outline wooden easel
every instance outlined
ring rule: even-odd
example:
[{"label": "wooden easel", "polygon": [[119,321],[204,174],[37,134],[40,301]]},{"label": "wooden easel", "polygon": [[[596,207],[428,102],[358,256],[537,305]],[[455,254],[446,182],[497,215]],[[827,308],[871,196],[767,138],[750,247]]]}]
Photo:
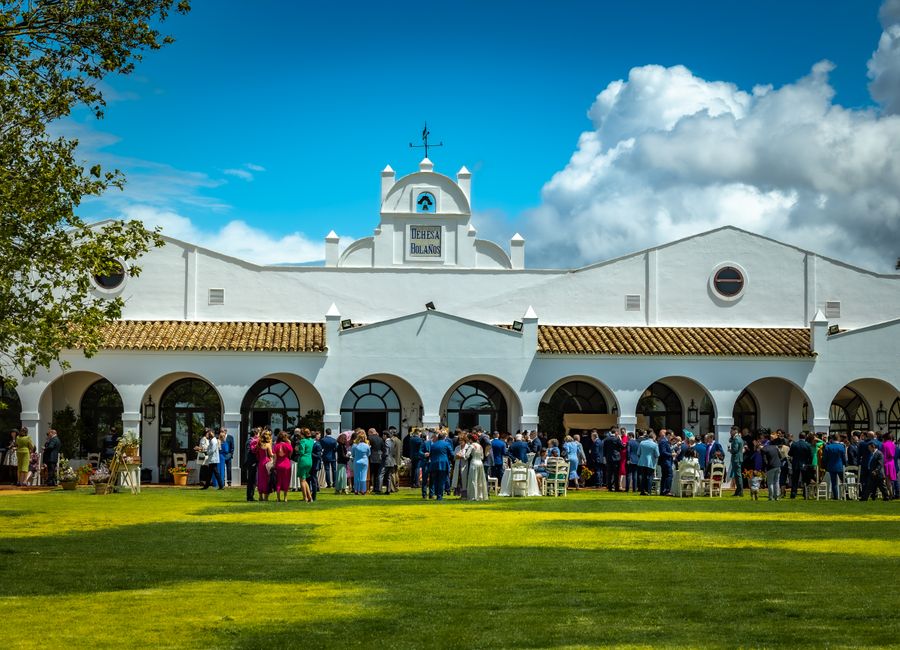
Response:
[{"label": "wooden easel", "polygon": [[116,485],[119,475],[123,475],[123,485],[128,486],[132,494],[136,494],[140,493],[140,479],[136,484],[132,473],[135,467],[140,467],[140,463],[126,463],[124,453],[124,445],[121,439],[116,447],[114,455],[109,467],[110,471],[110,475],[107,486],[107,494],[117,489]]}]

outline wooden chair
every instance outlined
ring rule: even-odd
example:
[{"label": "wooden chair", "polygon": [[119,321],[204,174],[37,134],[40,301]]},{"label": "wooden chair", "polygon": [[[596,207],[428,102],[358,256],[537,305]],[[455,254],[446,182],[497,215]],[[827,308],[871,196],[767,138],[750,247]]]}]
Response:
[{"label": "wooden chair", "polygon": [[726,468],[724,463],[714,463],[711,467],[710,477],[711,482],[710,487],[710,496],[715,496],[722,497],[722,492],[723,486],[726,480]]},{"label": "wooden chair", "polygon": [[176,466],[180,464],[187,464],[187,453],[173,453],[173,464]]},{"label": "wooden chair", "polygon": [[91,465],[95,469],[99,467],[101,457],[100,453],[92,453],[87,454],[86,458],[86,462]]},{"label": "wooden chair", "polygon": [[528,491],[528,474],[526,466],[517,463],[509,470],[512,472],[510,484],[510,496],[526,496]]},{"label": "wooden chair", "polygon": [[699,470],[689,468],[680,474],[680,497],[695,497],[695,488],[701,481],[701,475]]},{"label": "wooden chair", "polygon": [[547,459],[547,467],[548,475],[543,479],[542,486],[542,492],[544,496],[566,496],[567,491],[569,466],[567,461],[557,457],[551,457]]},{"label": "wooden chair", "polygon": [[657,465],[654,471],[654,475],[651,480],[650,491],[650,495],[659,495],[661,488],[661,469],[659,465]]},{"label": "wooden chair", "polygon": [[499,490],[499,480],[495,477],[487,477],[488,488],[488,492],[492,494],[498,494]]},{"label": "wooden chair", "polygon": [[859,466],[847,466],[844,471],[840,489],[840,498],[847,500],[858,500],[860,496]]}]

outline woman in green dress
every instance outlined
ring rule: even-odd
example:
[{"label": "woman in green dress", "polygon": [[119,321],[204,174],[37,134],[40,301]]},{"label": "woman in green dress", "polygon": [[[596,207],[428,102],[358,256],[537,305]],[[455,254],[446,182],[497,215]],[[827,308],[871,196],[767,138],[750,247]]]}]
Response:
[{"label": "woman in green dress", "polygon": [[28,435],[28,428],[22,427],[16,439],[17,469],[17,486],[25,486],[29,472],[29,467],[30,457],[35,448],[33,443]]},{"label": "woman in green dress", "polygon": [[313,435],[310,430],[306,428],[302,430],[302,438],[299,442],[297,448],[297,474],[301,484],[301,488],[305,502],[312,502],[312,497],[308,481],[308,476],[312,468],[312,453],[314,442]]}]

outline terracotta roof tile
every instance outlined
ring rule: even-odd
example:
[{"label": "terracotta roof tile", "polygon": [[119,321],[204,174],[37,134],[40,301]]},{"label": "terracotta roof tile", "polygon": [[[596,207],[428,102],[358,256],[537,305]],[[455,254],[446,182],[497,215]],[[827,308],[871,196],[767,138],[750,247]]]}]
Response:
[{"label": "terracotta roof tile", "polygon": [[124,320],[111,323],[106,328],[103,348],[125,350],[263,351],[298,352],[320,352],[325,350],[325,332],[323,323],[283,322],[208,322],[186,321],[130,321]]},{"label": "terracotta roof tile", "polygon": [[808,328],[725,328],[703,327],[637,327],[540,325],[538,335],[538,352],[556,354],[656,355],[667,356],[717,356],[812,357]]}]

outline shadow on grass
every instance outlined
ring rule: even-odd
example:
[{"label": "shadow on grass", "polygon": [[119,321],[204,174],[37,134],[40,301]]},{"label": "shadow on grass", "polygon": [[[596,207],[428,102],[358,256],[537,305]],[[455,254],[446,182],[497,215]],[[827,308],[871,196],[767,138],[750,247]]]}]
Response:
[{"label": "shadow on grass", "polygon": [[[818,645],[823,638],[835,645],[892,645],[900,632],[896,617],[897,597],[873,586],[875,575],[893,576],[900,563],[888,557],[875,565],[869,556],[798,553],[779,547],[778,534],[794,529],[794,523],[771,524],[771,547],[758,549],[709,549],[648,546],[624,550],[482,546],[475,535],[468,546],[437,552],[416,552],[413,524],[408,547],[365,548],[365,555],[351,548],[317,554],[313,525],[205,521],[201,518],[184,522],[127,525],[116,529],[82,530],[15,541],[15,555],[0,564],[0,598],[69,595],[90,600],[92,592],[174,587],[180,582],[233,580],[263,583],[273,581],[307,585],[336,582],[360,589],[363,596],[344,603],[341,623],[265,624],[267,607],[291,607],[290,602],[266,602],[264,593],[248,602],[223,602],[217,605],[224,622],[208,631],[208,645],[215,647],[326,647],[356,645],[402,647],[537,647],[628,644],[723,647],[788,645],[796,647]],[[721,523],[634,523],[633,528],[652,535],[674,532],[733,535],[738,527]],[[228,611],[249,607],[260,609],[260,626],[228,623]],[[561,539],[572,526],[614,530],[622,523],[572,521],[560,526]],[[829,531],[875,535],[875,528],[859,533],[849,524]],[[244,507],[209,507],[205,512],[239,513]],[[814,529],[800,525],[799,535],[813,535]],[[246,503],[248,512],[259,508]]]}]

